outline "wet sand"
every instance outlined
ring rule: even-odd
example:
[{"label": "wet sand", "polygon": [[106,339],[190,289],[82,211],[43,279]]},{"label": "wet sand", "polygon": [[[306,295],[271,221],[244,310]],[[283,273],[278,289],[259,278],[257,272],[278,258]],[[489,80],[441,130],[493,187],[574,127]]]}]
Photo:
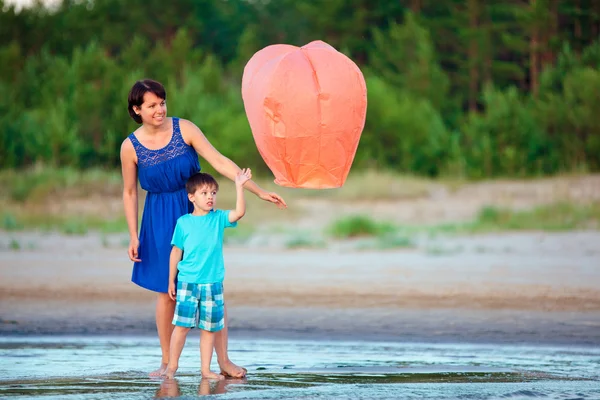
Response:
[{"label": "wet sand", "polygon": [[[358,250],[348,243],[334,244],[323,250],[287,250],[273,243],[263,247],[250,246],[226,247],[226,297],[232,336],[340,338],[373,340],[543,343],[599,345],[600,338],[600,231],[561,233],[518,233],[439,238],[422,240],[416,248],[384,251]],[[94,234],[78,237],[31,233],[0,234],[0,335],[42,334],[154,334],[154,295],[130,283],[131,266],[120,236],[106,238]],[[11,239],[24,244],[21,250],[10,250]],[[439,250],[430,252],[431,245]]]}]

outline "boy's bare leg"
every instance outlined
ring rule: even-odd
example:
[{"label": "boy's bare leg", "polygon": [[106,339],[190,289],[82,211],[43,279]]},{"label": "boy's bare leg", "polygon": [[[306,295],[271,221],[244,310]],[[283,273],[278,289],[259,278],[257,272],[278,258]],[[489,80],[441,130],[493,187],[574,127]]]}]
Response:
[{"label": "boy's bare leg", "polygon": [[246,371],[243,367],[238,366],[231,361],[228,356],[228,331],[227,312],[227,308],[225,304],[224,313],[224,328],[221,330],[215,333],[215,349],[219,366],[223,375],[239,378],[246,376]]},{"label": "boy's bare leg", "polygon": [[156,307],[156,324],[161,348],[162,356],[161,365],[159,369],[152,371],[149,375],[154,377],[163,375],[169,362],[169,353],[171,336],[173,331],[173,327],[172,323],[175,307],[175,302],[171,299],[167,293],[159,293],[158,295]]},{"label": "boy's bare leg", "polygon": [[178,368],[178,362],[186,340],[187,335],[190,329],[185,327],[175,326],[172,334],[170,346],[170,356],[168,365],[166,369],[163,374],[167,379],[173,379]]},{"label": "boy's bare leg", "polygon": [[210,370],[210,366],[214,349],[215,333],[204,330],[202,330],[201,335],[200,347],[201,363],[201,374],[203,379],[215,379],[220,380],[224,379],[224,376],[215,373]]}]

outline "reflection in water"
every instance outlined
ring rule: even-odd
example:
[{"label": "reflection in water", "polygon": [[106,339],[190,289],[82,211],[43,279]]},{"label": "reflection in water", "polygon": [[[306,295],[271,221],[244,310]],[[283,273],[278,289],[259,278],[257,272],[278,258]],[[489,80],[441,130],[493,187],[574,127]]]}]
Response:
[{"label": "reflection in water", "polygon": [[156,393],[155,397],[158,398],[173,397],[177,397],[181,396],[181,392],[178,380],[176,379],[165,379],[160,385]]},{"label": "reflection in water", "polygon": [[242,379],[232,379],[218,380],[220,381],[205,379],[201,379],[198,389],[198,394],[200,395],[223,394],[227,393],[230,385],[238,384],[242,384],[247,382],[247,377]]},{"label": "reflection in water", "polygon": [[160,398],[196,398],[207,395],[219,395],[219,399],[294,399],[302,397],[320,398],[409,399],[435,398],[450,399],[517,399],[535,397],[550,399],[600,399],[600,349],[594,347],[493,345],[480,344],[364,342],[281,340],[234,340],[230,342],[231,355],[240,364],[248,368],[248,378],[217,381],[200,379],[195,351],[184,352],[181,371],[175,380],[149,379],[148,372],[156,362],[158,348],[155,338],[133,337],[46,337],[0,338],[0,397],[25,398],[99,400],[117,398],[137,399]]},{"label": "reflection in water", "polygon": [[[197,394],[201,396],[210,395],[223,394],[227,393],[230,385],[247,383],[247,378],[241,379],[228,379],[222,380],[200,379],[200,382],[198,386]],[[181,397],[182,393],[178,379],[164,379],[156,392],[155,397],[156,398]]]}]

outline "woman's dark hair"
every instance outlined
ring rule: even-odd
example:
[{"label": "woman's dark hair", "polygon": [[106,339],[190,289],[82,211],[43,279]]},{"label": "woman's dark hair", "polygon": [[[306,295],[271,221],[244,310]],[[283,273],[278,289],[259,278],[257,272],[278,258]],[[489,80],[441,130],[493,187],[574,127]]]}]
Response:
[{"label": "woman's dark hair", "polygon": [[164,86],[159,82],[149,79],[145,79],[136,82],[130,90],[128,98],[128,110],[130,115],[137,123],[141,124],[142,120],[140,116],[136,114],[133,108],[135,106],[140,107],[143,103],[143,98],[145,93],[150,92],[154,94],[161,99],[166,100],[166,92]]},{"label": "woman's dark hair", "polygon": [[218,192],[219,186],[215,178],[211,175],[207,173],[198,172],[190,177],[186,183],[186,189],[188,194],[194,194],[197,189],[206,185],[214,187]]}]

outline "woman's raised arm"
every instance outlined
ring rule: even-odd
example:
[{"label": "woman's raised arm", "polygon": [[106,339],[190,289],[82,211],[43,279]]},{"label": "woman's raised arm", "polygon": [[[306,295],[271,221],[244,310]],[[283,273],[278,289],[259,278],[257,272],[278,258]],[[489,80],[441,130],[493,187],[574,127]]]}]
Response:
[{"label": "woman's raised arm", "polygon": [[[195,149],[197,153],[213,167],[217,172],[233,181],[238,173],[241,169],[231,160],[220,153],[208,140],[199,128],[190,121],[181,119],[180,124],[182,135],[185,141]],[[287,206],[284,200],[277,194],[273,192],[267,192],[251,180],[245,183],[244,188],[248,190],[263,200],[271,202],[281,208],[286,208]]]}]

